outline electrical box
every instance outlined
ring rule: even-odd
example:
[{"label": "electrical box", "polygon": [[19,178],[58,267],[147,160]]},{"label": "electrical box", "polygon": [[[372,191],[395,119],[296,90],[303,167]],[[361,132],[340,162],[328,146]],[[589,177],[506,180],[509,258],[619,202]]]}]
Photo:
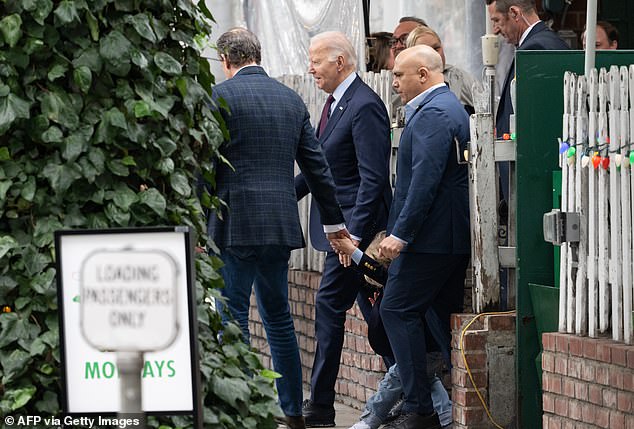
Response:
[{"label": "electrical box", "polygon": [[580,236],[580,214],[575,212],[562,212],[557,209],[555,209],[543,215],[543,230],[544,240],[555,245],[560,245],[566,242],[579,242]]}]

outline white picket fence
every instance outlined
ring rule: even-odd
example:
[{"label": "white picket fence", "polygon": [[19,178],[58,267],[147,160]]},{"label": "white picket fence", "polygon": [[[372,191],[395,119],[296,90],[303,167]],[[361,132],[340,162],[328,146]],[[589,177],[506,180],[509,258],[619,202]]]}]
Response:
[{"label": "white picket fence", "polygon": [[[300,219],[304,233],[305,239],[308,245],[302,249],[298,249],[292,252],[289,268],[312,271],[322,271],[325,253],[314,250],[310,244],[310,240],[308,236],[308,222],[310,210],[311,199],[310,195],[298,202],[300,214]],[[326,93],[319,89],[314,82],[312,75],[306,74],[302,75],[286,75],[277,79],[298,93],[305,103],[309,111],[314,126],[316,126],[321,114],[322,109],[327,97]],[[392,107],[391,102],[392,92],[391,88],[392,80],[391,72],[382,69],[381,73],[365,72],[358,72],[359,76],[379,95],[386,105],[389,114],[392,118]]]},{"label": "white picket fence", "polygon": [[634,201],[634,98],[634,65],[592,71],[589,77],[566,72],[564,79],[564,108],[562,134],[559,153],[562,176],[561,211],[580,213],[580,242],[565,243],[561,246],[560,277],[559,331],[594,337],[611,333],[613,340],[633,344],[633,325],[634,229],[632,225],[632,205]]}]

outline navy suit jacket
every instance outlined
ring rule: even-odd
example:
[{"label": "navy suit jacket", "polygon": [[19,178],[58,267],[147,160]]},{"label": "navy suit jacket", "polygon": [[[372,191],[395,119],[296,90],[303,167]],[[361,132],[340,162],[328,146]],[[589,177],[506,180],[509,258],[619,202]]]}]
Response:
[{"label": "navy suit jacket", "polygon": [[321,215],[327,224],[337,224],[345,221],[336,200],[334,183],[322,149],[315,137],[306,106],[298,95],[290,89],[267,75],[260,66],[242,68],[233,78],[215,86],[212,93],[215,100],[222,96],[231,111],[221,110],[231,138],[220,149],[221,154],[230,162],[231,166],[221,163],[216,168],[217,195],[228,204],[228,209],[222,209],[221,218],[212,212],[208,222],[208,233],[219,247],[266,245],[281,245],[295,248],[304,247],[294,185],[294,165],[295,159],[305,175],[306,181],[322,209]]},{"label": "navy suit jacket", "polygon": [[[517,49],[520,50],[567,50],[571,48],[554,32],[548,28],[544,22],[539,21],[531,30],[524,41]],[[510,132],[510,116],[513,112],[511,97],[510,84],[515,76],[515,62],[514,59],[505,80],[496,116],[496,126],[497,134],[500,138],[504,133]]]},{"label": "navy suit jacket", "polygon": [[[387,221],[387,214],[391,201],[391,189],[389,181],[389,162],[391,147],[389,118],[384,104],[378,95],[357,76],[338,102],[330,117],[322,134],[319,138],[332,172],[336,187],[336,194],[344,215],[347,228],[351,234],[361,238],[365,245],[369,243],[376,233],[384,229]],[[324,236],[321,225],[329,223],[320,218],[313,203],[311,207],[310,225],[311,243],[317,250],[330,251],[330,247]],[[295,180],[297,195],[299,200],[309,192],[304,175],[298,175]]]},{"label": "navy suit jacket", "polygon": [[444,254],[470,254],[468,179],[467,165],[458,163],[455,142],[456,138],[463,148],[469,138],[469,122],[467,113],[454,94],[444,85],[435,89],[424,98],[417,111],[406,124],[399,144],[396,185],[386,233],[391,234],[408,242],[405,252]]}]

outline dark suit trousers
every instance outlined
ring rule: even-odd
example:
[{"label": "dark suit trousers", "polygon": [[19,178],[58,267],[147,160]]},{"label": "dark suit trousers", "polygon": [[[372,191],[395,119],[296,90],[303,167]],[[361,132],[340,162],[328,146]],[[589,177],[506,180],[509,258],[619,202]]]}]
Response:
[{"label": "dark suit trousers", "polygon": [[444,326],[443,330],[449,331],[449,317],[452,312],[460,311],[463,298],[465,272],[469,259],[469,255],[451,255],[416,253],[403,253],[390,264],[389,275],[380,311],[388,337],[392,346],[401,377],[405,399],[403,412],[415,412],[421,414],[428,414],[434,411],[430,391],[430,386],[427,376],[427,366],[426,357],[427,351],[424,321],[424,316],[428,308],[433,307]]},{"label": "dark suit trousers", "polygon": [[315,334],[317,343],[311,378],[311,398],[314,403],[329,406],[334,405],[335,393],[335,386],[340,364],[344,337],[344,326],[347,312],[357,300],[365,320],[370,320],[371,306],[367,299],[368,295],[359,292],[364,280],[362,274],[350,267],[346,268],[339,263],[338,255],[333,252],[327,252],[321,282],[315,300]]}]

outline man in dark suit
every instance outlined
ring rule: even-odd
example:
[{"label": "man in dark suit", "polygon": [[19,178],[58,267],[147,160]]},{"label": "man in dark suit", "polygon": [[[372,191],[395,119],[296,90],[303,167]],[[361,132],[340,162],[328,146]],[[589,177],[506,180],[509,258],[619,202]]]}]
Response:
[{"label": "man in dark suit", "polygon": [[331,237],[345,235],[344,218],[336,199],[334,183],[326,159],[310,124],[308,111],[300,97],[290,89],[268,76],[260,65],[260,44],[255,35],[245,29],[237,28],[222,34],[217,43],[224,71],[228,80],[213,87],[213,100],[225,99],[229,110],[220,110],[227,125],[230,137],[219,150],[229,163],[219,163],[216,172],[217,194],[229,207],[220,213],[211,213],[208,224],[208,232],[220,250],[220,257],[225,264],[220,270],[225,282],[223,294],[227,299],[227,307],[242,329],[245,339],[249,340],[248,317],[250,294],[254,286],[259,312],[265,327],[275,370],[283,376],[277,380],[280,405],[286,416],[286,424],[293,429],[305,428],[302,413],[302,379],[300,358],[294,327],[289,308],[287,276],[290,250],[304,246],[294,187],[294,161],[302,168],[307,185],[319,204],[321,220],[331,233]]},{"label": "man in dark suit", "polygon": [[[511,44],[516,46],[518,50],[568,50],[569,46],[554,32],[547,27],[539,18],[536,11],[535,0],[485,0],[493,26],[494,34],[500,34]],[[496,115],[496,130],[498,137],[510,132],[509,118],[513,111],[511,100],[510,84],[515,77],[515,65],[514,60],[504,82],[504,84]]]},{"label": "man in dark suit", "polygon": [[[335,181],[337,198],[341,205],[348,230],[356,245],[364,249],[376,233],[385,228],[391,197],[391,190],[389,182],[390,126],[385,106],[377,94],[363,82],[355,72],[357,63],[355,52],[349,40],[340,32],[326,32],[313,37],[309,49],[309,73],[313,74],[317,86],[330,95],[324,108],[318,128],[318,135]],[[335,387],[342,351],[346,311],[352,307],[363,282],[363,277],[352,269],[343,267],[322,234],[318,234],[319,215],[312,205],[310,220],[311,244],[318,250],[327,251],[321,282],[315,300],[315,322],[316,350],[311,379],[311,399],[305,402],[304,411],[307,426],[335,427],[334,412]],[[298,200],[308,193],[304,174],[295,178]],[[371,310],[368,300],[363,298],[358,300],[367,321]]]},{"label": "man in dark suit", "polygon": [[434,411],[427,374],[425,329],[423,316],[432,306],[443,323],[445,332],[449,334],[449,319],[451,312],[461,311],[462,305],[465,271],[469,260],[470,244],[468,186],[467,166],[457,162],[456,143],[464,147],[469,137],[468,116],[460,102],[444,83],[442,59],[432,47],[420,45],[402,51],[395,60],[393,85],[401,97],[406,109],[406,124],[399,144],[396,185],[387,228],[387,236],[380,244],[381,254],[394,260],[390,266],[380,313],[399,368],[405,397],[401,415],[387,427],[402,429],[436,429],[441,427],[438,416]]}]

